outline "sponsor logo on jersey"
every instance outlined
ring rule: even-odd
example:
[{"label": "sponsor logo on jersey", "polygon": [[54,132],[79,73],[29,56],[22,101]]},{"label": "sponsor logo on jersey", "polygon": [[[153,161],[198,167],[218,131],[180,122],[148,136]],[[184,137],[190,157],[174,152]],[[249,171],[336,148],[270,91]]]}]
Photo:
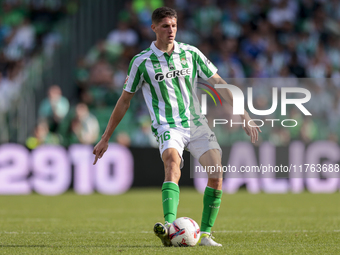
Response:
[{"label": "sponsor logo on jersey", "polygon": [[160,82],[164,80],[165,78],[170,79],[183,76],[190,75],[191,73],[191,69],[189,68],[184,68],[186,69],[176,70],[170,71],[165,74],[158,72],[160,73],[156,73],[154,77],[157,82]]}]

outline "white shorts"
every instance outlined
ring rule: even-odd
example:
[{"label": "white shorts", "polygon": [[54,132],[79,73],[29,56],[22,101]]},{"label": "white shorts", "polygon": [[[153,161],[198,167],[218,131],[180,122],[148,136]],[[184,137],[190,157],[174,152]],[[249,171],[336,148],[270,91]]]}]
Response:
[{"label": "white shorts", "polygon": [[180,168],[182,168],[184,164],[183,156],[183,150],[185,149],[189,151],[194,158],[199,159],[203,154],[209,150],[214,149],[219,149],[222,158],[222,151],[216,139],[215,133],[211,130],[206,122],[202,121],[203,125],[187,128],[178,127],[165,129],[161,127],[158,130],[160,131],[157,136],[161,158],[164,151],[169,148],[175,148],[178,152],[181,158],[181,163]]}]

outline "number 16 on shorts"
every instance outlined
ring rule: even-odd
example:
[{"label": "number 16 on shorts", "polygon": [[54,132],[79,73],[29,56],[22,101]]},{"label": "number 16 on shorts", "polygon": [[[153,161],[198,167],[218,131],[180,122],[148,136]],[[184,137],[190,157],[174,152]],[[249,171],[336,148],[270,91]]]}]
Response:
[{"label": "number 16 on shorts", "polygon": [[170,139],[170,131],[165,131],[164,133],[160,134],[157,138],[157,142],[161,143],[161,144],[165,143],[163,142],[166,141]]}]

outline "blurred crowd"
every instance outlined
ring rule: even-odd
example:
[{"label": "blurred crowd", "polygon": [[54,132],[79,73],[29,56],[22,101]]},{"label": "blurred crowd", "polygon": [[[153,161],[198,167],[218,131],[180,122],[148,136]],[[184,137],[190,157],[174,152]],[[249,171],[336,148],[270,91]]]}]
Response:
[{"label": "blurred crowd", "polygon": [[73,1],[53,0],[2,0],[0,6],[0,98],[0,111],[6,111],[11,105],[11,100],[15,100],[15,95],[19,90],[24,78],[20,75],[23,68],[32,56],[41,51],[49,52],[60,43],[60,36],[55,30],[55,24],[61,17],[70,11],[66,9],[72,5],[64,5]]},{"label": "blurred crowd", "polygon": [[[0,3],[0,125],[8,121],[6,113],[14,107],[16,101],[20,95],[20,90],[25,79],[24,67],[28,64],[31,58],[40,52],[51,53],[59,44],[61,39],[59,34],[55,28],[55,24],[67,13],[74,11],[74,0],[2,0]],[[0,134],[0,141],[5,140],[1,138],[8,136],[4,128]]]},{"label": "blurred crowd", "polygon": [[[78,62],[75,72],[75,82],[77,87],[79,104],[70,108],[65,102],[60,115],[50,112],[52,119],[47,120],[50,130],[40,131],[54,134],[59,143],[66,145],[75,142],[93,144],[99,139],[105,128],[111,113],[121,93],[130,61],[134,55],[149,47],[155,36],[150,27],[152,10],[165,5],[176,9],[178,14],[178,27],[176,41],[187,43],[197,47],[218,67],[220,76],[227,78],[287,78],[275,81],[274,86],[300,86],[299,78],[327,78],[327,82],[314,82],[306,85],[313,95],[311,102],[306,106],[312,109],[313,114],[311,118],[301,116],[301,112],[293,108],[288,113],[287,118],[296,118],[302,121],[294,128],[263,128],[262,140],[271,140],[275,145],[287,145],[291,140],[300,139],[307,143],[320,139],[331,139],[338,143],[340,111],[340,85],[338,81],[340,76],[340,1],[334,0],[215,0],[125,0],[125,8],[119,13],[119,22],[105,38],[101,38]],[[136,93],[129,110],[111,139],[127,146],[157,146],[151,134],[149,115],[141,93]],[[226,129],[221,127],[221,133],[217,134],[221,145],[230,145],[236,141],[248,139],[240,127]],[[271,104],[271,85],[256,86],[258,93],[254,93],[254,105],[260,109],[269,109]],[[43,117],[48,107],[42,103],[39,116]],[[26,48],[30,53],[33,41]],[[46,128],[38,125],[36,131]],[[31,23],[24,19],[23,26]]]}]

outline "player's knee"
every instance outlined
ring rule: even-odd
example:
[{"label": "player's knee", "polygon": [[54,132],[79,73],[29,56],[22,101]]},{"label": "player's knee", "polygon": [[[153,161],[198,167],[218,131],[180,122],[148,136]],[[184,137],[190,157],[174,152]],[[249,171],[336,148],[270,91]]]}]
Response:
[{"label": "player's knee", "polygon": [[165,163],[165,168],[169,171],[173,171],[177,169],[178,167],[179,169],[178,163],[172,160],[170,160]]},{"label": "player's knee", "polygon": [[169,161],[165,163],[165,180],[168,181],[172,181],[177,183],[179,181],[181,174],[180,169],[177,162],[173,161]]},{"label": "player's knee", "polygon": [[181,159],[177,151],[177,150],[171,148],[164,151],[164,152],[162,156],[164,164],[165,174],[165,181],[172,181],[178,183],[179,180],[181,175],[180,169],[180,165]]},{"label": "player's knee", "polygon": [[167,172],[171,173],[171,175],[178,176],[180,176],[180,169],[178,164],[174,161],[171,161],[167,163],[165,167]]},{"label": "player's knee", "polygon": [[217,149],[211,149],[206,152],[199,158],[199,162],[203,165],[210,165],[212,166],[221,165],[221,154],[219,150]]},{"label": "player's knee", "polygon": [[177,151],[166,150],[163,154],[162,156],[164,164],[164,166],[166,170],[176,169],[178,168],[179,170],[181,159],[178,154]]}]

